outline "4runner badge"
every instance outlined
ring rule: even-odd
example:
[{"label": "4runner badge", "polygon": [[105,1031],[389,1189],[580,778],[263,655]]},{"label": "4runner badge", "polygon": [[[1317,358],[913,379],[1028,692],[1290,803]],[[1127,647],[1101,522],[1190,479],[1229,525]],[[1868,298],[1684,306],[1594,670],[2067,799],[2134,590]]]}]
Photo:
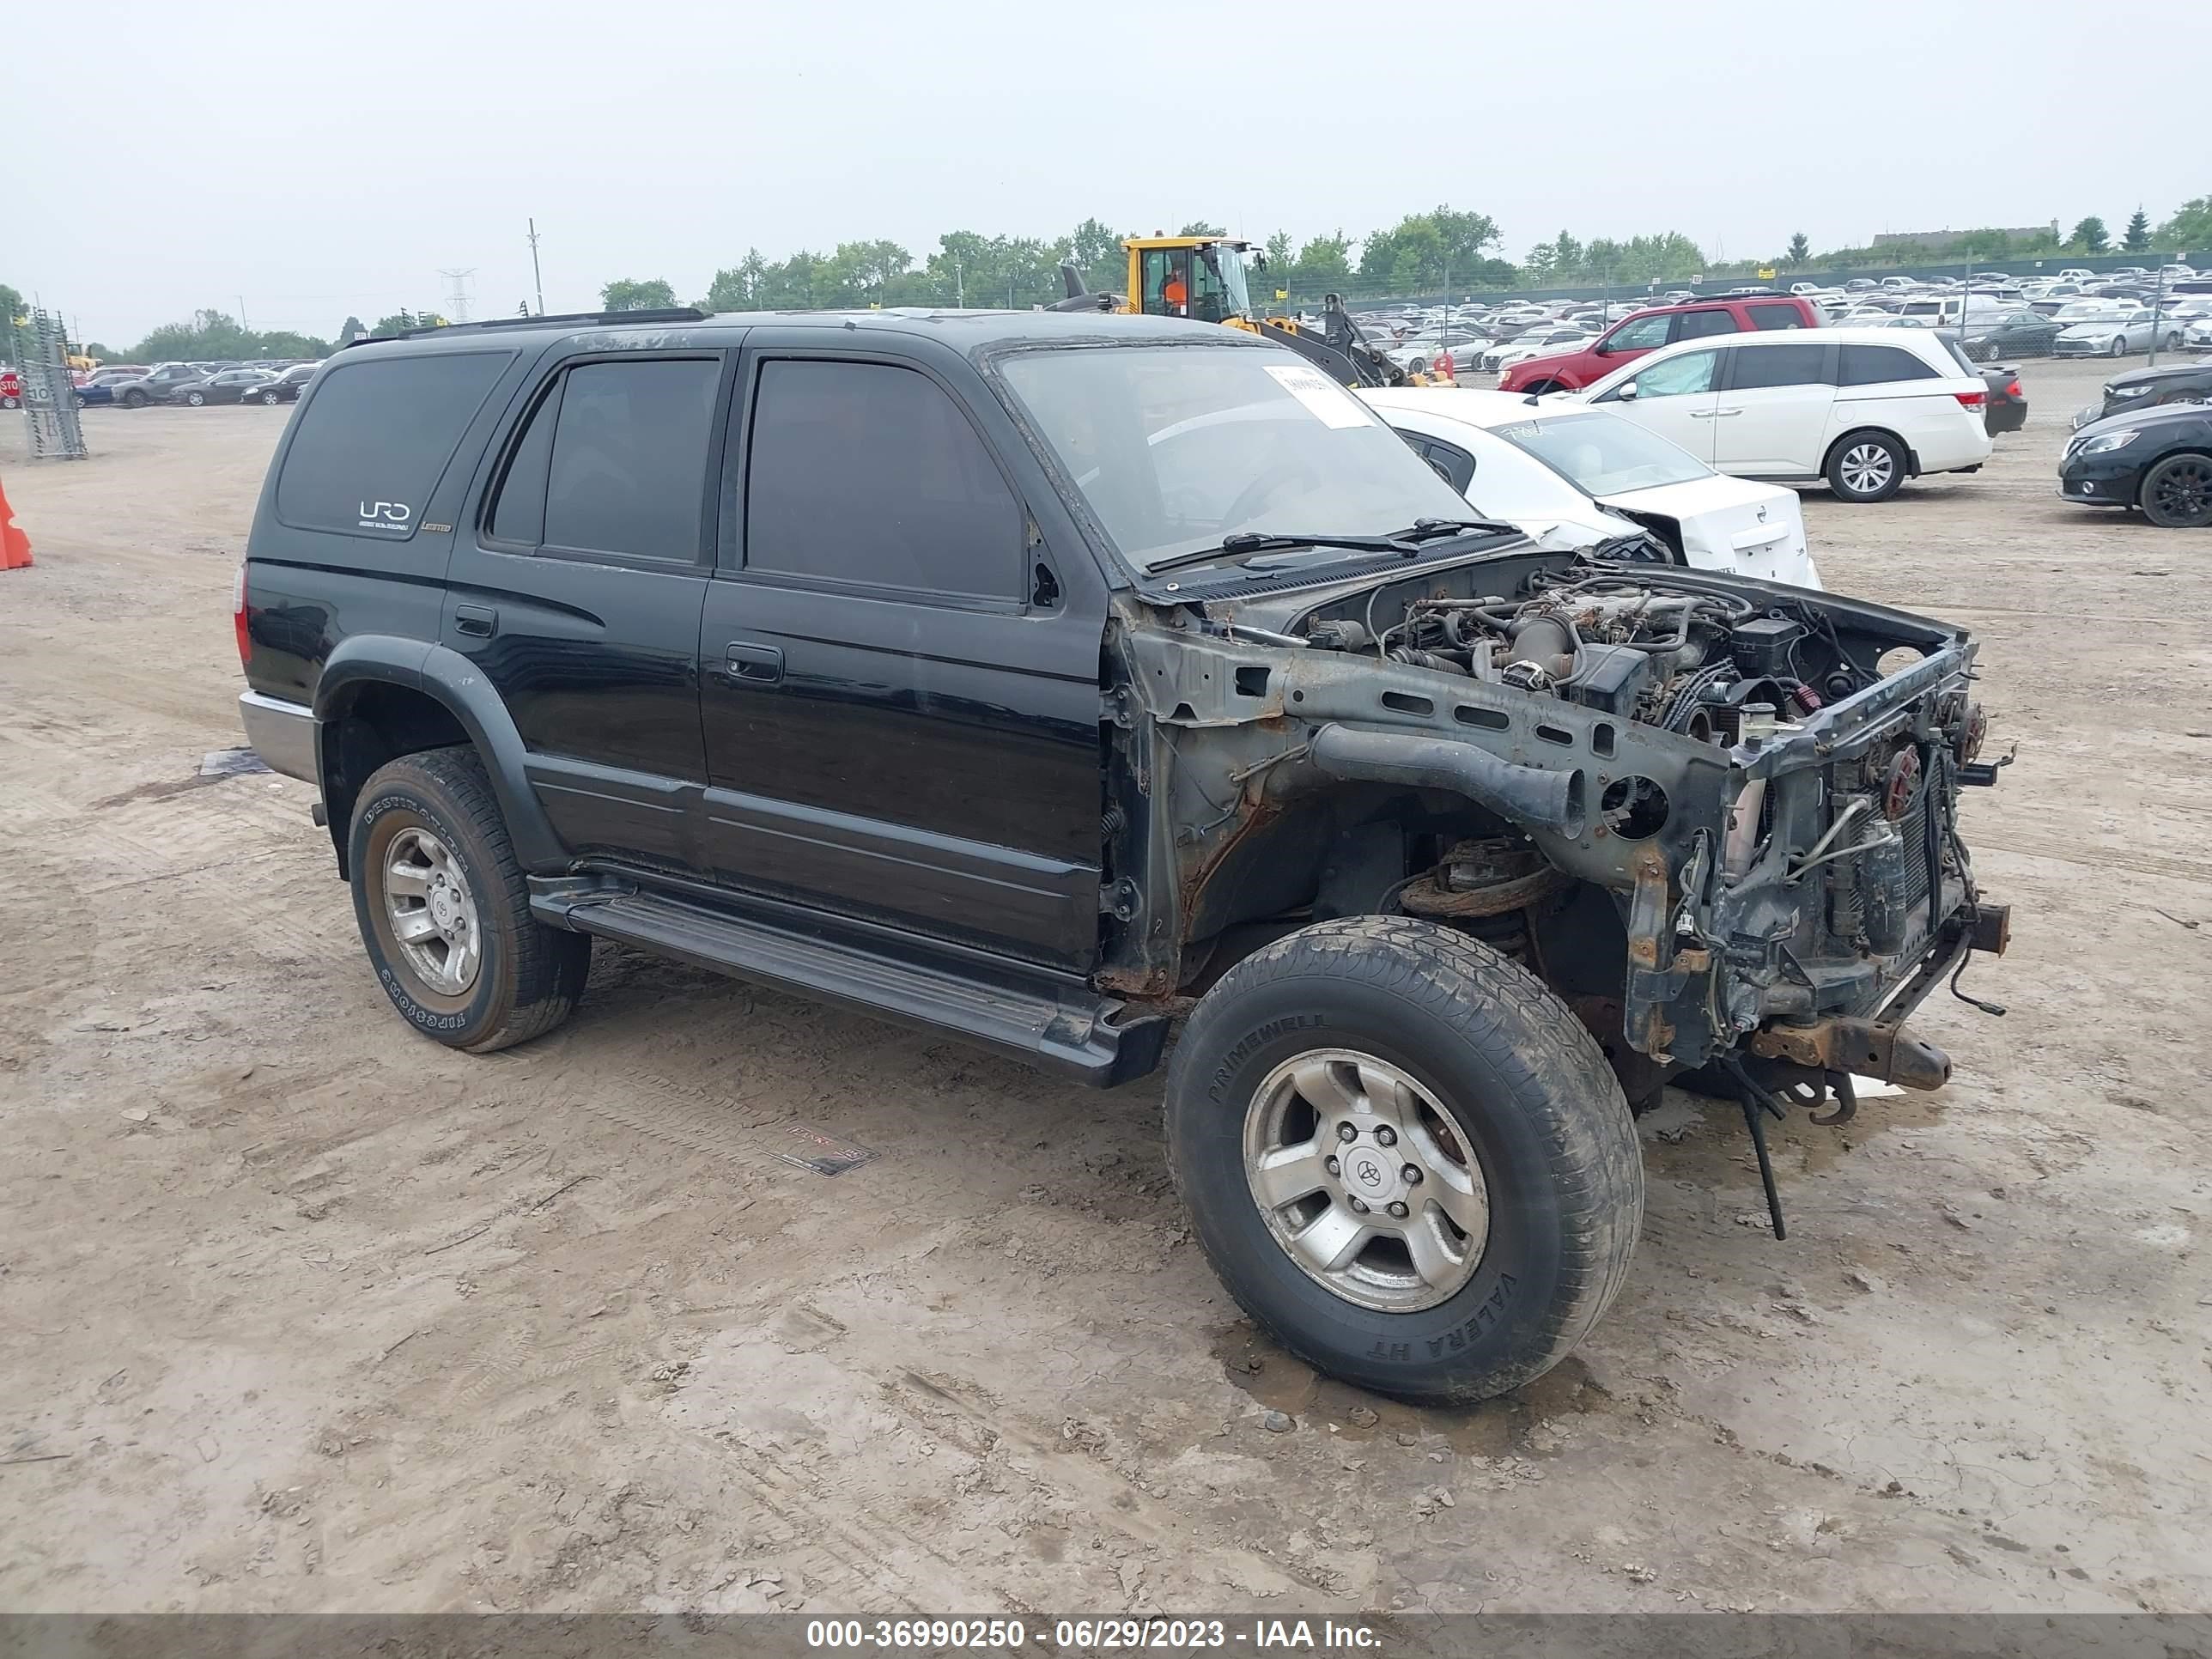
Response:
[{"label": "4runner badge", "polygon": [[381,530],[404,530],[411,516],[411,507],[406,504],[380,501],[374,503],[363,501],[359,504],[360,527]]}]

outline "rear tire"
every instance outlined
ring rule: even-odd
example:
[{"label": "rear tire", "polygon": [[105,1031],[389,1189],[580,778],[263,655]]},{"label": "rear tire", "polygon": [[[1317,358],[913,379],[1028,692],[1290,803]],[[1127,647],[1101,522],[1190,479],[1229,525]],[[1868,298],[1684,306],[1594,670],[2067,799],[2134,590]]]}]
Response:
[{"label": "rear tire", "polygon": [[395,1008],[420,1032],[449,1046],[482,1054],[534,1038],[564,1021],[580,995],[589,969],[589,937],[543,926],[530,912],[527,888],[483,762],[468,748],[449,748],[403,757],[374,773],[359,795],[350,830],[349,866],[357,921],[368,957]]},{"label": "rear tire", "polygon": [[133,390],[124,392],[118,400],[126,408],[137,409],[144,407],[149,400],[143,392]]},{"label": "rear tire", "polygon": [[1450,928],[1405,918],[1366,916],[1316,923],[1238,962],[1200,1002],[1173,1056],[1165,1091],[1168,1160],[1207,1258],[1238,1304],[1279,1343],[1323,1371],[1383,1394],[1427,1403],[1470,1403],[1523,1385],[1559,1363],[1589,1330],[1623,1285],[1640,1224],[1644,1177],[1627,1103],[1596,1042],[1562,1002],[1517,964]]},{"label": "rear tire", "polygon": [[1832,492],[1842,501],[1863,504],[1887,500],[1900,489],[1906,476],[1907,459],[1902,445],[1891,435],[1873,430],[1848,434],[1832,447],[1824,471]]},{"label": "rear tire", "polygon": [[2139,503],[2147,519],[2154,525],[2172,528],[2203,528],[2212,525],[2212,458],[2191,453],[2171,456],[2154,465],[2145,476],[2139,492]]},{"label": "rear tire", "polygon": [[192,391],[185,394],[184,402],[190,406],[198,407],[204,406],[207,400],[204,393],[198,391]]}]

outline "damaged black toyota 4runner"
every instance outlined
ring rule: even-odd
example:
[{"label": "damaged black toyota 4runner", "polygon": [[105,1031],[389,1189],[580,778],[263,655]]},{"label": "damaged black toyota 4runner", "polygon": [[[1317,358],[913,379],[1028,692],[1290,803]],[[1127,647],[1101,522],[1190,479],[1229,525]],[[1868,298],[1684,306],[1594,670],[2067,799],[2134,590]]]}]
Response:
[{"label": "damaged black toyota 4runner", "polygon": [[1169,1158],[1206,1254],[1240,1304],[1285,1346],[1339,1376],[1417,1401],[1474,1400],[1528,1382],[1570,1351],[1621,1286],[1639,1224],[1643,1179],[1632,1114],[1680,1073],[1736,1097],[1753,1129],[1795,1100],[1850,1111],[1851,1073],[1934,1088],[1948,1061],[1899,1027],[1934,985],[2005,941],[2006,911],[1978,896],[1954,814],[1960,785],[1991,781],[1967,635],[1942,623],[1850,599],[1691,570],[1635,542],[1599,558],[1542,552],[1510,526],[1467,520],[1465,502],[1362,404],[1296,356],[1233,329],[1142,318],[884,312],[854,316],[663,313],[452,327],[342,351],[302,398],[264,484],[238,594],[248,734],[274,767],[314,781],[371,963],[401,1015],[443,1043],[488,1052],[550,1030],[583,992],[592,938],[618,941],[981,1042],[1102,1086],[1152,1071],[1182,1018],[1165,1086]]}]

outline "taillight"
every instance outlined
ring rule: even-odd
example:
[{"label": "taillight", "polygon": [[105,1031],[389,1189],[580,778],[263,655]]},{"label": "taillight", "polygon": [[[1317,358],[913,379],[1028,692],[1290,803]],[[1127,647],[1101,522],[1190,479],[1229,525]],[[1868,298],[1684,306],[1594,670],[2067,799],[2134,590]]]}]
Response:
[{"label": "taillight", "polygon": [[1971,409],[1982,407],[1986,403],[1986,391],[1976,391],[1972,392],[1963,392],[1954,394],[1962,406]]},{"label": "taillight", "polygon": [[2021,382],[2015,377],[2006,388],[2006,396],[2012,398],[2018,398],[2023,396]]},{"label": "taillight", "polygon": [[250,657],[250,646],[246,599],[246,565],[241,561],[235,575],[234,591],[234,620],[236,645],[242,667],[246,665]]}]

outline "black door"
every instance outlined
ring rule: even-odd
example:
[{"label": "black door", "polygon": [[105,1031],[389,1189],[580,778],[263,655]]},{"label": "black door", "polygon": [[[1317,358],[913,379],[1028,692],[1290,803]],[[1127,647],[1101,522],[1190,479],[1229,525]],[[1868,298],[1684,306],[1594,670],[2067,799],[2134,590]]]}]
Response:
[{"label": "black door", "polygon": [[557,362],[537,382],[473,521],[456,540],[442,631],[443,643],[471,657],[496,687],[521,732],[531,781],[556,832],[570,850],[693,871],[699,867],[692,824],[705,776],[695,644],[713,556],[713,455],[718,453],[726,353],[578,356]]},{"label": "black door", "polygon": [[1009,465],[1012,428],[971,370],[957,398],[964,363],[810,353],[796,343],[789,352],[752,350],[727,453],[721,568],[709,587],[699,641],[709,779],[701,833],[718,878],[845,915],[1081,970],[1096,959],[1101,837],[1098,665],[1105,602],[1095,567],[1055,556],[1024,504],[1018,481],[1042,479],[1032,459]]}]

